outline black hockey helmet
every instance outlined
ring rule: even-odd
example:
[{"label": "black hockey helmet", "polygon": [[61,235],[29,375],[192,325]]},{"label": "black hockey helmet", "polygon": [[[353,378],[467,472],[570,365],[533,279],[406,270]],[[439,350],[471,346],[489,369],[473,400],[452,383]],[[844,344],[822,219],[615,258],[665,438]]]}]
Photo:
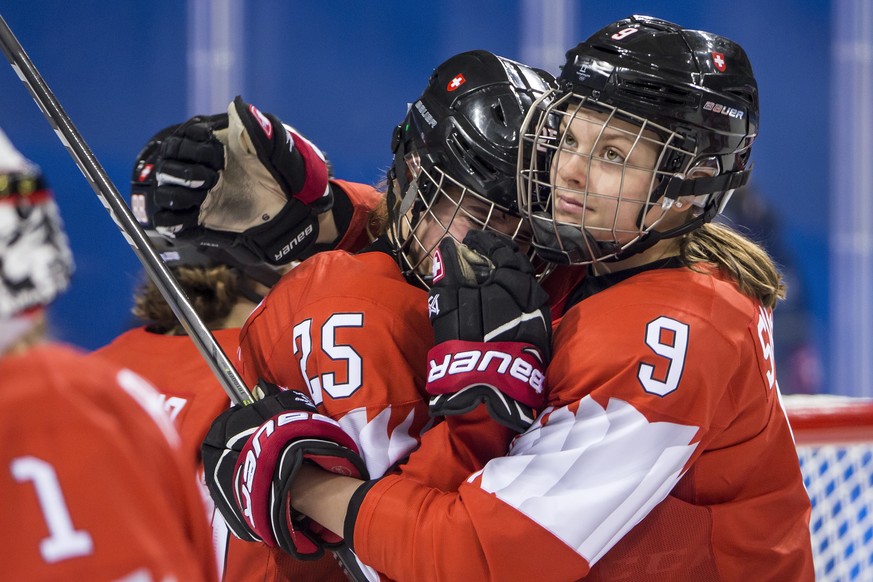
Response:
[{"label": "black hockey helmet", "polygon": [[[648,131],[657,135],[662,145],[648,202],[669,205],[680,196],[695,196],[698,209],[692,221],[666,233],[643,225],[645,209],[640,214],[639,229],[632,241],[594,241],[589,231],[573,242],[571,234],[574,229],[546,223],[549,189],[542,186],[550,178],[548,168],[535,166],[543,158],[527,157],[528,166],[520,168],[519,199],[524,211],[539,216],[533,223],[536,242],[543,256],[558,262],[586,263],[601,260],[617,260],[645,250],[660,239],[683,234],[711,220],[727,202],[734,189],[748,182],[750,148],[757,135],[759,120],[757,84],[748,57],[740,45],[724,37],[702,31],[685,29],[677,24],[651,17],[637,15],[611,23],[568,52],[548,114],[568,121],[581,110],[593,110],[640,127],[639,136]],[[527,120],[524,149],[551,150],[549,160],[560,150],[566,136],[535,130],[536,119]]]},{"label": "black hockey helmet", "polygon": [[[395,128],[392,139],[393,164],[389,172],[388,202],[392,233],[404,259],[406,272],[427,286],[427,281],[416,271],[432,250],[422,245],[415,232],[422,219],[442,196],[449,197],[462,214],[461,202],[465,196],[474,197],[491,209],[479,217],[467,216],[481,228],[488,228],[488,221],[495,210],[518,217],[516,178],[519,132],[528,109],[538,97],[555,86],[553,75],[482,50],[474,50],[453,56],[434,69],[424,93],[412,104],[404,121]],[[517,235],[522,223],[519,219],[515,232],[509,234]],[[443,224],[447,234],[449,224]]]}]

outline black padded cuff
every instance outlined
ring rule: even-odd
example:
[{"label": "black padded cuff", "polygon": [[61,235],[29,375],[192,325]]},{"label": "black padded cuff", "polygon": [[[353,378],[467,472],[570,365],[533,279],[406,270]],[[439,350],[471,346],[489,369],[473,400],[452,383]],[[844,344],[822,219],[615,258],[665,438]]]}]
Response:
[{"label": "black padded cuff", "polygon": [[301,260],[310,255],[309,250],[317,240],[319,229],[318,221],[311,208],[295,200],[290,200],[272,220],[264,224],[246,230],[241,237],[247,247],[264,261],[272,265],[284,265],[296,260]]},{"label": "black padded cuff", "polygon": [[353,534],[359,510],[364,498],[369,491],[379,480],[376,479],[365,482],[356,489],[349,501],[343,528],[343,538],[350,549],[354,552]]},{"label": "black padded cuff", "polygon": [[329,186],[333,196],[333,205],[332,209],[334,219],[337,229],[340,234],[338,240],[342,239],[350,226],[354,213],[354,206],[346,193],[341,187],[330,181]]}]

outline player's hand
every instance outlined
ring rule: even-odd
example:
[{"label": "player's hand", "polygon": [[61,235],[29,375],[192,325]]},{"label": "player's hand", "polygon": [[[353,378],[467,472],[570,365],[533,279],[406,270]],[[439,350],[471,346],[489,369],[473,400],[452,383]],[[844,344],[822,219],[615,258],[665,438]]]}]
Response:
[{"label": "player's hand", "polygon": [[206,485],[215,504],[233,533],[241,539],[248,541],[259,541],[260,539],[248,526],[235,500],[232,484],[234,468],[244,445],[255,429],[272,416],[290,410],[300,409],[309,410],[310,404],[307,399],[297,392],[289,391],[282,392],[273,384],[261,380],[255,390],[257,399],[253,405],[245,406],[236,405],[222,413],[213,421],[201,447],[201,455],[203,460]]},{"label": "player's hand", "polygon": [[213,239],[234,250],[244,262],[284,265],[309,255],[318,236],[318,215],[330,209],[333,200],[328,181],[328,168],[324,156],[315,146],[273,115],[263,113],[237,96],[224,114],[208,117],[196,117],[182,124],[162,142],[155,169],[157,182],[155,223],[160,230],[178,235]]},{"label": "player's hand", "polygon": [[155,180],[154,205],[152,220],[158,231],[168,234],[180,233],[198,227],[200,209],[209,191],[218,184],[225,162],[224,144],[216,138],[215,132],[227,129],[228,119],[226,113],[212,116],[196,116],[179,125],[161,141],[154,158],[140,162],[153,165],[145,173],[138,167],[134,174],[134,179]]},{"label": "player's hand", "polygon": [[432,414],[441,416],[464,414],[483,402],[493,417],[499,422],[522,433],[532,422],[544,401],[544,372],[550,356],[551,345],[551,324],[548,296],[537,282],[528,259],[510,239],[492,231],[470,230],[460,247],[449,237],[442,241],[435,256],[433,285],[429,293],[429,312],[435,335],[435,345],[429,353],[427,390],[431,394],[430,409]]},{"label": "player's hand", "polygon": [[214,501],[231,528],[240,538],[251,541],[262,541],[272,547],[279,547],[300,559],[318,559],[325,549],[340,546],[342,539],[291,508],[290,487],[296,473],[305,461],[332,472],[367,479],[367,472],[354,442],[335,421],[318,413],[307,396],[293,391],[284,391],[277,394],[272,394],[245,407],[235,407],[221,415],[214,422],[202,447],[207,485]]}]

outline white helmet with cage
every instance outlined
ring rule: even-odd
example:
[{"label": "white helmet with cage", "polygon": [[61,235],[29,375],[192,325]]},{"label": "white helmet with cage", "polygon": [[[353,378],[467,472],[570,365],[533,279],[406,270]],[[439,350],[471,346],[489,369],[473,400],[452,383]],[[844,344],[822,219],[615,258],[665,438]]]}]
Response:
[{"label": "white helmet with cage", "polygon": [[0,327],[0,351],[30,327],[32,316],[50,303],[68,287],[74,268],[72,255],[57,206],[39,168],[19,153],[4,133],[0,129]]}]

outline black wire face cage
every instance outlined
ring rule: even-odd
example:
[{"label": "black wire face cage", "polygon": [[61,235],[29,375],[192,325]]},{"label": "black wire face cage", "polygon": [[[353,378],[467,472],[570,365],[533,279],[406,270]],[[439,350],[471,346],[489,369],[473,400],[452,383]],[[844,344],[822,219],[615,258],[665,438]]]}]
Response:
[{"label": "black wire face cage", "polygon": [[400,198],[399,206],[393,214],[391,225],[392,237],[396,243],[404,275],[426,289],[431,287],[432,277],[432,256],[440,241],[448,236],[460,243],[467,231],[475,229],[496,231],[509,236],[522,248],[528,248],[531,244],[530,228],[525,220],[459,182],[436,166],[424,167],[415,151],[405,157],[410,176],[409,185],[406,192],[397,193]]},{"label": "black wire face cage", "polygon": [[[695,157],[694,142],[679,134],[639,116],[574,93],[554,94],[542,97],[529,112],[522,127],[522,141],[519,153],[519,177],[518,188],[520,213],[531,220],[534,247],[541,258],[554,263],[583,265],[601,261],[618,260],[647,248],[646,240],[661,222],[676,199],[664,195],[667,178],[684,177]],[[571,164],[575,168],[562,178],[560,169]],[[720,169],[709,166],[706,171],[718,173]],[[636,220],[629,220],[628,212],[633,212]],[[550,104],[541,103],[550,97],[554,100]],[[708,202],[695,199],[695,206]]]}]

